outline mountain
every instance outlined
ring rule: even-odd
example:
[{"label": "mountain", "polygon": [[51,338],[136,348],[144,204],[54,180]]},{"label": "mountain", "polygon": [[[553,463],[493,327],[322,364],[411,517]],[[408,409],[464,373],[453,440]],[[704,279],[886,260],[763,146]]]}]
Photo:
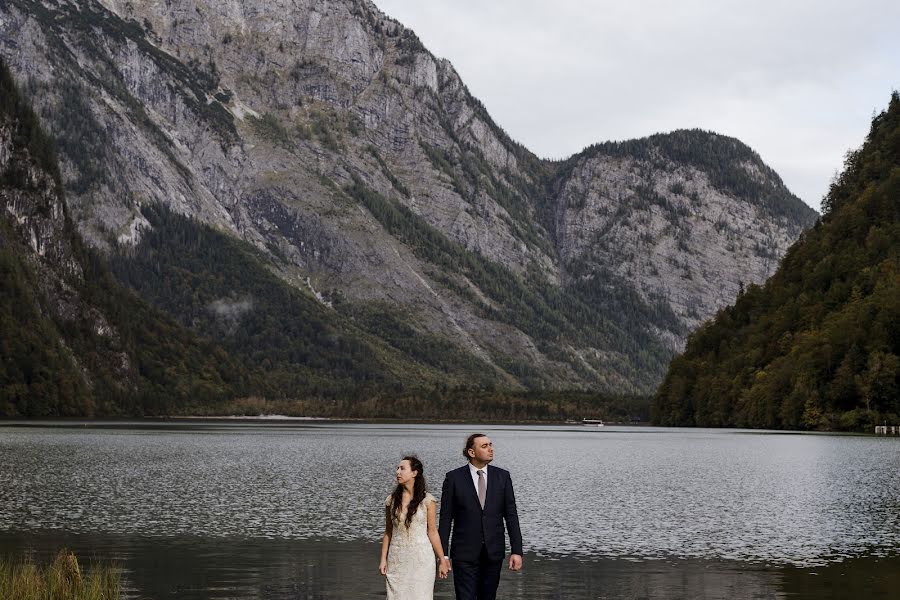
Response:
[{"label": "mountain", "polygon": [[851,429],[900,420],[900,96],[895,92],[886,111],[875,117],[863,147],[848,156],[843,174],[834,182],[824,202],[825,214],[787,253],[776,273],[762,286],[752,285],[730,306],[690,336],[685,353],[674,360],[654,400],[654,421],[666,425],[733,426],[802,429]]},{"label": "mountain", "polygon": [[[758,156],[739,141],[703,131],[681,131],[636,141],[594,146],[562,162],[540,160],[506,134],[471,95],[449,62],[433,57],[414,34],[364,0],[245,3],[120,1],[10,0],[0,6],[0,51],[54,141],[72,220],[88,244],[109,260],[116,276],[193,333],[251,357],[253,365],[309,375],[278,379],[276,395],[316,394],[334,376],[333,361],[314,340],[305,352],[284,352],[284,344],[269,344],[270,333],[287,309],[249,279],[275,277],[303,298],[303,318],[336,326],[343,341],[366,349],[385,378],[343,372],[344,381],[397,390],[437,386],[510,390],[585,390],[649,394],[691,329],[733,300],[741,286],[766,280],[787,248],[817,218]],[[218,256],[191,242],[176,252],[159,250],[190,228],[189,238],[209,240],[216,251],[253,257],[239,273],[259,272],[245,281],[221,270]],[[191,291],[204,280],[217,284]]]},{"label": "mountain", "polygon": [[[444,372],[463,373],[470,384],[486,386],[485,366],[439,339],[417,336],[418,361],[407,358],[382,339],[366,333],[340,314],[321,310],[319,303],[267,270],[267,256],[246,243],[159,206],[145,207],[142,215],[152,226],[141,240],[147,251],[103,258],[85,245],[70,219],[52,142],[17,90],[5,64],[0,60],[0,273],[4,285],[0,291],[0,417],[76,416],[218,412],[225,402],[244,396],[335,396],[362,388],[403,392],[406,385],[421,389],[463,384]],[[112,273],[170,314],[189,314],[189,321],[219,334],[216,341],[204,340],[147,303],[113,278]],[[384,337],[388,342],[417,334],[402,324],[386,321]],[[316,412],[344,416],[352,412],[345,406],[305,405]],[[385,402],[381,414],[395,409]],[[152,285],[164,280],[165,289]]]}]

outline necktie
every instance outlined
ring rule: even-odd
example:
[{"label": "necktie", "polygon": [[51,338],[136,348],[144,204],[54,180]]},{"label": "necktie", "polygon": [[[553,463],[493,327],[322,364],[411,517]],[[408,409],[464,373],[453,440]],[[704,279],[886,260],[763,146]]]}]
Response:
[{"label": "necktie", "polygon": [[486,481],[484,475],[484,470],[477,470],[478,479],[478,483],[477,488],[479,501],[483,510],[485,504],[486,490]]}]

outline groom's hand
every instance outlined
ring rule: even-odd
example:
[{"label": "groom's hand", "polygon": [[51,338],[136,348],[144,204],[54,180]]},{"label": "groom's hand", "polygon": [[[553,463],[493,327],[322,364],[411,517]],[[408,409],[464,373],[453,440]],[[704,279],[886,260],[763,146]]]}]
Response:
[{"label": "groom's hand", "polygon": [[515,554],[511,554],[509,560],[509,569],[513,571],[517,571],[521,569],[523,560],[522,556]]}]

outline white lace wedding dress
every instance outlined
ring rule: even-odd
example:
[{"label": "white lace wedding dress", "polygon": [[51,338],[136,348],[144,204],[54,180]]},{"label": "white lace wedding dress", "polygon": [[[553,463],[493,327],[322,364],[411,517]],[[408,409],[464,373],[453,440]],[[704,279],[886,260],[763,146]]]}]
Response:
[{"label": "white lace wedding dress", "polygon": [[[388,554],[386,576],[387,600],[432,600],[435,579],[436,565],[435,555],[427,534],[427,504],[436,502],[436,498],[430,494],[426,494],[407,528],[405,524],[406,511],[402,511],[394,521]],[[391,503],[390,495],[384,504],[389,508]]]}]

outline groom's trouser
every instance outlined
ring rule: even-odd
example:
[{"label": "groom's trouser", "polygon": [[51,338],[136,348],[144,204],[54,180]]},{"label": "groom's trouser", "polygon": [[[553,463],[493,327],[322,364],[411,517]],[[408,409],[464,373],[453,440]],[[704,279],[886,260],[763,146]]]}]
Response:
[{"label": "groom's trouser", "polygon": [[482,546],[480,557],[475,561],[465,561],[453,559],[452,563],[454,584],[456,600],[495,600],[503,563],[503,559],[493,561],[488,558],[486,548]]}]

